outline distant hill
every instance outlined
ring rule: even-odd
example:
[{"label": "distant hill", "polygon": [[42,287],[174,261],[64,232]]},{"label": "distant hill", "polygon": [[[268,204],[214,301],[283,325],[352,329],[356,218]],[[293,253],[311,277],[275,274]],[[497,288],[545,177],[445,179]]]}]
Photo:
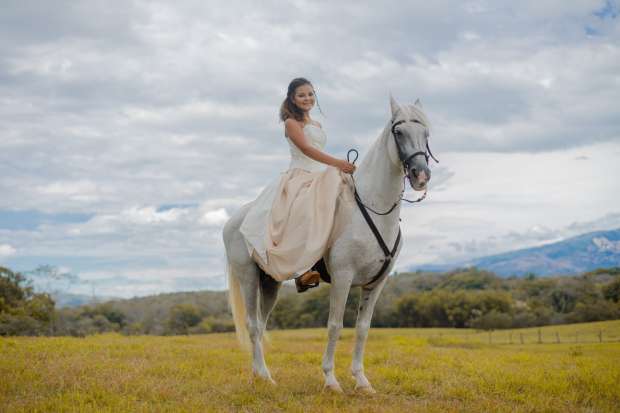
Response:
[{"label": "distant hill", "polygon": [[80,306],[99,303],[118,299],[117,297],[103,296],[98,297],[90,295],[59,292],[54,292],[50,294],[56,305],[56,308],[76,307]]},{"label": "distant hill", "polygon": [[[512,328],[620,318],[620,268],[608,268],[571,276],[529,277],[500,277],[491,272],[474,267],[442,273],[417,272],[413,273],[397,273],[390,277],[376,305],[372,323],[376,327],[405,327],[410,326],[439,327]],[[85,335],[111,331],[121,331],[126,334],[200,334],[229,331],[234,329],[228,305],[226,291],[198,291],[171,293],[114,301],[86,307],[65,308],[58,311],[54,326],[56,335]],[[281,289],[278,300],[269,320],[269,327],[278,329],[324,327],[328,323],[330,287],[324,283],[317,288],[302,294],[297,293],[292,283],[286,283]],[[354,326],[359,305],[360,290],[355,288],[349,297],[344,313],[343,324],[348,327]]]},{"label": "distant hill", "polygon": [[616,267],[620,266],[620,229],[592,232],[547,245],[508,252],[476,259],[466,262],[447,264],[427,265],[414,267],[410,270],[445,271],[457,267],[468,267],[472,266],[490,271],[502,276],[517,275],[524,275],[528,273],[534,273],[538,275],[561,275],[576,274],[593,270],[599,268]]}]

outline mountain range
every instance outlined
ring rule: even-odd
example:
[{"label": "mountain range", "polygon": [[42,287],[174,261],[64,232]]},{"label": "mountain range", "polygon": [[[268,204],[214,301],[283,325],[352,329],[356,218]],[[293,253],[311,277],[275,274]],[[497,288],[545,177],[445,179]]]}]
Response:
[{"label": "mountain range", "polygon": [[482,257],[464,262],[450,263],[442,263],[412,267],[411,270],[444,271],[459,267],[475,267],[493,272],[501,276],[520,275],[531,273],[538,275],[561,275],[576,274],[593,270],[599,268],[620,267],[620,229],[592,232],[573,237],[559,242]]}]

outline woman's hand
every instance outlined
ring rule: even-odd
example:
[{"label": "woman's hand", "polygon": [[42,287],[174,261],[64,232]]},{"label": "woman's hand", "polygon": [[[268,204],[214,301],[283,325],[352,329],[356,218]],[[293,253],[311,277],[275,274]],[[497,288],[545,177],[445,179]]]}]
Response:
[{"label": "woman's hand", "polygon": [[345,160],[339,160],[337,164],[335,166],[345,173],[351,174],[355,171],[356,167],[355,165]]}]

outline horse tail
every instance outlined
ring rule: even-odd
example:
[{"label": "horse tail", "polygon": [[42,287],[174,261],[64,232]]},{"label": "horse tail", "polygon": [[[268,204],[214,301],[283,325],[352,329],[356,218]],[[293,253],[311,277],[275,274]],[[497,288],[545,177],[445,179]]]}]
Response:
[{"label": "horse tail", "polygon": [[249,335],[246,324],[246,309],[241,290],[239,278],[233,271],[233,267],[228,259],[226,259],[229,293],[229,303],[233,317],[237,338],[242,347],[243,348],[249,351],[251,347],[250,344]]}]

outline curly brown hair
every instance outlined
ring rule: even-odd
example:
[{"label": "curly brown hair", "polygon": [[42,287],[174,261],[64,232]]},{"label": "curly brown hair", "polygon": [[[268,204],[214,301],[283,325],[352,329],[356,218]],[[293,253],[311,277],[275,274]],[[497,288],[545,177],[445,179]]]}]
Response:
[{"label": "curly brown hair", "polygon": [[[305,78],[301,77],[300,78],[296,78],[291,81],[288,86],[287,95],[280,108],[280,120],[284,121],[287,119],[292,118],[298,121],[302,122],[304,119],[304,113],[293,101],[294,94],[297,88],[304,85],[310,85],[314,91],[314,87],[310,81]],[[318,105],[318,98],[317,100],[317,107]],[[316,98],[316,92],[315,93]]]}]

